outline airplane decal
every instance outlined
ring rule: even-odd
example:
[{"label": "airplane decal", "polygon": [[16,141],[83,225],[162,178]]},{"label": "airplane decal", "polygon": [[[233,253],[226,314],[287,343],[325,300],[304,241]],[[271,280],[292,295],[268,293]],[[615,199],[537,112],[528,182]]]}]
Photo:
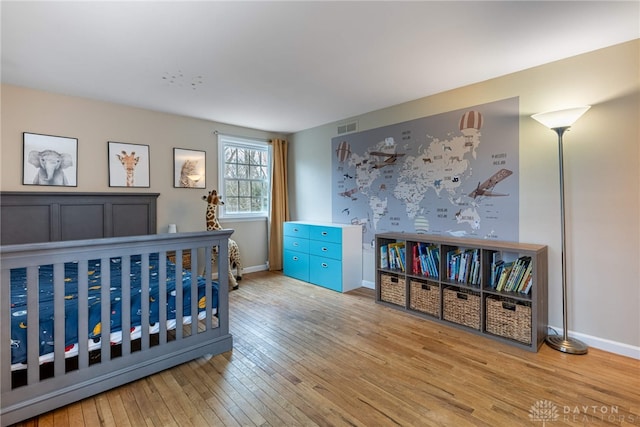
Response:
[{"label": "airplane decal", "polygon": [[394,165],[398,157],[404,156],[404,153],[387,153],[378,151],[374,151],[369,153],[370,155],[380,157],[384,157],[381,163],[375,163],[371,168],[376,169],[382,168],[386,166]]},{"label": "airplane decal", "polygon": [[353,188],[347,191],[338,193],[339,195],[339,196],[352,198],[350,199],[356,201],[357,199],[357,197],[352,196],[359,191],[358,190],[357,188]]},{"label": "airplane decal", "polygon": [[488,179],[481,184],[479,181],[477,188],[467,196],[474,198],[481,196],[495,197],[496,196],[508,196],[508,194],[498,193],[493,193],[493,188],[500,182],[514,173],[507,169],[501,169],[493,175]]}]

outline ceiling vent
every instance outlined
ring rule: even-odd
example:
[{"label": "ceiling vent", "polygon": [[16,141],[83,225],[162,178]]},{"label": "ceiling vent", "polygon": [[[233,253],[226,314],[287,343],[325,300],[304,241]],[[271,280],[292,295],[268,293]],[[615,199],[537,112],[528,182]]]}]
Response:
[{"label": "ceiling vent", "polygon": [[357,131],[357,122],[350,122],[352,123],[347,123],[338,125],[337,130],[337,134],[340,135],[355,132]]}]

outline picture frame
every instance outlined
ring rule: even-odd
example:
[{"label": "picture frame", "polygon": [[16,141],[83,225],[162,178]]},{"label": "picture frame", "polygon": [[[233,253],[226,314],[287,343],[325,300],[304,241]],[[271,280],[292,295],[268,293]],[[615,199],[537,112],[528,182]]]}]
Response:
[{"label": "picture frame", "polygon": [[150,151],[148,145],[124,143],[120,142],[108,141],[109,187],[150,187]]},{"label": "picture frame", "polygon": [[35,185],[58,186],[77,187],[77,162],[78,138],[23,132],[23,162],[22,185]]},{"label": "picture frame", "polygon": [[196,188],[201,189],[206,188],[206,152],[204,151],[179,148],[174,148],[174,188]]}]

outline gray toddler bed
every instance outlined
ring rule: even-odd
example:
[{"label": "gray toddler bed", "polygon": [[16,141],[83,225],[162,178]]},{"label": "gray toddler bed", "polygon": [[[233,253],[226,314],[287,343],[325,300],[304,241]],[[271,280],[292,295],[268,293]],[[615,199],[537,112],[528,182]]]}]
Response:
[{"label": "gray toddler bed", "polygon": [[[210,260],[213,246],[218,246],[220,260],[228,260],[228,239],[234,230],[168,234],[156,234],[156,194],[78,193],[37,193],[3,192],[0,196],[1,245],[0,250],[0,411],[1,425],[6,426],[207,354],[212,355],[232,350],[228,321],[228,268],[221,268],[217,282],[211,280],[211,264],[205,261],[202,275],[198,275],[198,259]],[[190,268],[183,266],[183,255],[190,255]]]}]

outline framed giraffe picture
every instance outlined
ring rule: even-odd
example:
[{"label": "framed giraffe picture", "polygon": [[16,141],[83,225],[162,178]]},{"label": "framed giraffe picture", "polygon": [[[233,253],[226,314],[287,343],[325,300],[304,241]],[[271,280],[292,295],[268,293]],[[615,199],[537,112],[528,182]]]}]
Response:
[{"label": "framed giraffe picture", "polygon": [[174,148],[174,188],[206,188],[206,152],[202,151],[178,148]]},{"label": "framed giraffe picture", "polygon": [[109,187],[150,187],[150,170],[149,149],[148,145],[133,144],[108,141]]}]

